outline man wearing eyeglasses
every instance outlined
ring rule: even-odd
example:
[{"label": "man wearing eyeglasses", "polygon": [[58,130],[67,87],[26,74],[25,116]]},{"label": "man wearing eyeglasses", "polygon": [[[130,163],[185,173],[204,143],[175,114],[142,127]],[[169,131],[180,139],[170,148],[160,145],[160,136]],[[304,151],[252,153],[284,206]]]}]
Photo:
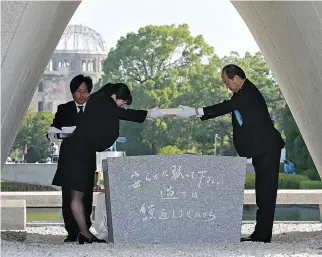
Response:
[{"label": "man wearing eyeglasses", "polygon": [[281,149],[284,147],[285,143],[280,134],[274,126],[268,111],[267,105],[261,93],[253,83],[247,79],[244,71],[238,65],[230,64],[223,68],[221,76],[224,84],[234,94],[231,98],[220,103],[202,108],[193,108],[186,106],[181,106],[181,111],[176,115],[179,117],[187,117],[196,116],[201,118],[201,120],[206,120],[230,113],[232,114],[233,139],[235,148],[239,156],[251,158],[256,174],[255,182],[256,202],[258,209],[256,215],[256,222],[255,231],[248,237],[240,239],[243,241],[271,242],[273,224],[275,211],[279,172]]}]

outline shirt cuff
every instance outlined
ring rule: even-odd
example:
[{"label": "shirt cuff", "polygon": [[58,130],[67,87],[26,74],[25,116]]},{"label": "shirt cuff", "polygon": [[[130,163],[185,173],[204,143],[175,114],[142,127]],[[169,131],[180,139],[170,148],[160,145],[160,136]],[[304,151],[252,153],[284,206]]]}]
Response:
[{"label": "shirt cuff", "polygon": [[198,115],[195,116],[199,117],[204,116],[204,112],[203,108],[198,108]]}]

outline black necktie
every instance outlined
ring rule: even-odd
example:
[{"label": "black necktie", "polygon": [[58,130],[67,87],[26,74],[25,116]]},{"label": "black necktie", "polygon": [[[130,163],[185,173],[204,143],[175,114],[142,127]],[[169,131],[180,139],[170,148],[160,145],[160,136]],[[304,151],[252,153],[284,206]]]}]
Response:
[{"label": "black necktie", "polygon": [[83,109],[83,106],[78,106],[79,110],[79,113],[78,113],[80,117],[84,112]]}]

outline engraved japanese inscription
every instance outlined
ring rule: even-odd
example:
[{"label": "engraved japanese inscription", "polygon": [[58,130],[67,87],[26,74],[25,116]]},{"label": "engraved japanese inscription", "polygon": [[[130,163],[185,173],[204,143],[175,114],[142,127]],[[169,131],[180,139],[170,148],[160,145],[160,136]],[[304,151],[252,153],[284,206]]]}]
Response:
[{"label": "engraved japanese inscription", "polygon": [[119,242],[140,243],[153,243],[236,242],[240,239],[240,233],[242,217],[244,181],[246,162],[245,158],[231,157],[201,156],[184,155],[163,155],[159,156],[144,156],[113,158],[107,159],[104,165],[105,171],[109,177],[109,189],[111,204],[111,211],[115,243]]}]

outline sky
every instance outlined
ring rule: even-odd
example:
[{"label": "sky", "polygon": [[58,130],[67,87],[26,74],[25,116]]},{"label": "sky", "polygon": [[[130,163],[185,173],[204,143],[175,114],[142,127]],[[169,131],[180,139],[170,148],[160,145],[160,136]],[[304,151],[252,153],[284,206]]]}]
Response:
[{"label": "sky", "polygon": [[244,55],[247,51],[253,53],[260,51],[248,28],[238,13],[229,0],[129,0],[83,0],[68,24],[89,26],[103,36],[106,42],[108,49],[115,46],[119,38],[130,32],[137,32],[140,27],[151,25],[161,25],[180,24],[185,23],[189,25],[192,36],[203,35],[206,42],[210,45],[214,47],[215,53],[221,57],[228,55],[232,51],[237,51],[240,55]]}]

